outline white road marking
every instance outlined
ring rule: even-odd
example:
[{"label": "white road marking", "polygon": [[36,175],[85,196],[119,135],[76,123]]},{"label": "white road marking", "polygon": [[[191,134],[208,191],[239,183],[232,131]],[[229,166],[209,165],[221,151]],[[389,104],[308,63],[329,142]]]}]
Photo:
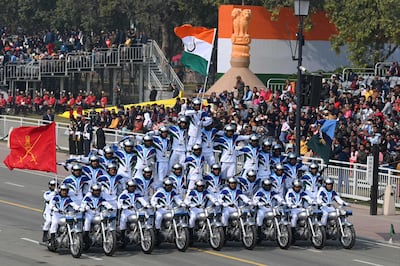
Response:
[{"label": "white road marking", "polygon": [[104,259],[96,257],[87,255],[86,254],[82,254],[83,257],[88,257],[86,258],[92,259],[97,261],[101,261]]},{"label": "white road marking", "polygon": [[38,245],[39,245],[39,241],[33,240],[34,239],[25,238],[21,238],[21,240],[24,240],[29,242],[34,243]]},{"label": "white road marking", "polygon": [[376,266],[382,266],[384,265],[378,264],[376,264],[371,262],[355,259],[352,261],[358,262],[364,264]]},{"label": "white road marking", "polygon": [[11,186],[20,187],[24,187],[26,186],[14,183],[9,182],[5,182],[3,183]]},{"label": "white road marking", "polygon": [[305,250],[316,253],[320,253],[323,251],[319,250],[310,248],[305,248],[297,246],[291,246],[291,248],[303,250]]},{"label": "white road marking", "polygon": [[377,242],[375,242],[367,240],[361,239],[357,239],[357,241],[363,242],[371,244],[378,245],[386,247],[388,247],[396,249],[400,249],[400,246],[399,246],[388,244]]},{"label": "white road marking", "polygon": [[[103,260],[102,258],[98,258],[93,256],[85,255],[87,254],[82,254],[82,256],[83,256],[90,259],[98,261],[102,261]],[[33,243],[39,245],[39,241],[33,240],[34,239],[25,238],[21,238],[21,240],[22,240]]]}]

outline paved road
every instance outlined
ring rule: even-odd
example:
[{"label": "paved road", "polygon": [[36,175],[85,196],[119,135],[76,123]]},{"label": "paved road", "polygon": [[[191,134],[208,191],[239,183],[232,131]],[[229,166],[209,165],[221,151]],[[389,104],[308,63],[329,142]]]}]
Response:
[{"label": "paved road", "polygon": [[[65,264],[74,265],[191,265],[318,265],[384,265],[399,265],[400,257],[400,247],[378,243],[359,238],[353,250],[345,250],[341,248],[338,242],[328,242],[328,246],[322,250],[316,250],[307,242],[300,242],[288,250],[281,250],[272,242],[266,242],[251,251],[244,249],[240,243],[230,243],[220,252],[215,252],[205,244],[198,244],[184,253],[176,251],[172,244],[163,244],[150,255],[143,255],[138,247],[132,247],[125,251],[117,251],[114,257],[105,257],[100,249],[86,253],[79,259],[74,259],[67,253],[59,254],[50,252],[44,247],[37,243],[41,236],[41,228],[42,218],[41,214],[43,190],[47,188],[47,182],[51,176],[40,173],[16,170],[10,172],[1,162],[0,167],[0,265],[7,265],[61,265]],[[0,160],[3,161],[6,150],[5,145],[0,145]]]}]

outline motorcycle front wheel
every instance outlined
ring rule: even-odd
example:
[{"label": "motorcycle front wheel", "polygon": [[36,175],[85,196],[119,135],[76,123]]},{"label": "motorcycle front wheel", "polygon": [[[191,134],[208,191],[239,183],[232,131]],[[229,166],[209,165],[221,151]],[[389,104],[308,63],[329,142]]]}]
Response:
[{"label": "motorcycle front wheel", "polygon": [[103,250],[106,256],[112,256],[116,250],[117,245],[116,236],[116,232],[107,230],[105,233],[105,239],[103,239]]},{"label": "motorcycle front wheel", "polygon": [[142,252],[144,252],[146,254],[151,254],[154,248],[155,244],[155,234],[153,229],[147,229],[143,231],[143,239],[141,239],[140,247],[141,247]]},{"label": "motorcycle front wheel", "polygon": [[82,233],[78,232],[79,233],[72,233],[72,237],[70,245],[70,250],[71,254],[74,258],[78,258],[81,256],[83,248],[82,241],[83,243],[82,237]]},{"label": "motorcycle front wheel", "polygon": [[353,226],[343,226],[343,234],[340,235],[340,242],[344,249],[350,249],[354,246],[355,242],[356,236],[355,230]]},{"label": "motorcycle front wheel", "polygon": [[175,238],[175,245],[178,250],[182,252],[185,252],[187,249],[189,245],[189,232],[188,228],[178,227],[177,230],[178,234]]},{"label": "motorcycle front wheel", "polygon": [[292,233],[290,225],[286,225],[282,224],[279,226],[281,234],[279,237],[277,233],[276,234],[276,241],[278,245],[281,249],[288,249],[290,246],[292,242]]},{"label": "motorcycle front wheel", "polygon": [[222,227],[214,227],[213,229],[212,227],[213,237],[210,236],[209,241],[210,246],[215,250],[219,251],[220,250],[221,250],[224,244],[225,240],[224,241],[225,235],[224,231]]},{"label": "motorcycle front wheel", "polygon": [[322,226],[314,225],[314,228],[315,236],[311,236],[311,241],[313,246],[317,249],[321,249],[325,246],[326,236],[325,228]]},{"label": "motorcycle front wheel", "polygon": [[249,250],[251,250],[255,247],[257,239],[257,235],[256,226],[252,225],[246,225],[245,228],[245,235],[244,236],[242,232],[242,242],[245,248]]}]

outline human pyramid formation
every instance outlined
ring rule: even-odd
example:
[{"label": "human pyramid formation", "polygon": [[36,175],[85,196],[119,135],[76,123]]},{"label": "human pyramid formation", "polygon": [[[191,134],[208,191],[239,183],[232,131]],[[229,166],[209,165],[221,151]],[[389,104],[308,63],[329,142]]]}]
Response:
[{"label": "human pyramid formation", "polygon": [[[60,219],[68,208],[84,213],[83,242],[90,246],[89,232],[97,209],[103,207],[117,212],[121,241],[125,242],[127,231],[127,218],[139,209],[145,208],[149,212],[153,212],[155,218],[153,226],[157,237],[162,229],[163,219],[170,208],[177,207],[188,209],[188,226],[191,237],[201,211],[210,206],[221,208],[221,222],[226,234],[231,221],[231,215],[237,211],[237,207],[242,205],[251,209],[261,238],[261,230],[267,214],[277,205],[286,205],[290,210],[290,224],[293,230],[297,227],[298,215],[307,205],[320,204],[322,213],[321,224],[326,225],[329,213],[336,210],[333,206],[334,201],[342,205],[347,205],[333,189],[333,180],[329,178],[323,180],[316,162],[307,166],[300,163],[295,153],[290,153],[286,156],[281,153],[282,147],[266,139],[261,141],[257,135],[246,136],[235,133],[235,126],[230,124],[220,131],[212,127],[212,120],[201,108],[201,100],[193,99],[193,109],[185,111],[186,117],[179,117],[177,125],[163,126],[156,132],[149,132],[142,137],[135,137],[141,144],[134,145],[134,140],[127,138],[122,140],[119,146],[108,146],[89,157],[89,161],[84,164],[72,160],[66,161],[65,168],[73,172],[58,185],[54,179],[49,182],[49,191],[43,193],[46,203],[43,241],[56,245],[55,240]],[[245,158],[240,174],[236,174],[238,158],[241,154]],[[220,150],[219,164],[215,161],[214,150]],[[210,171],[205,173],[206,163]],[[246,144],[239,146],[240,141]],[[50,230],[50,241],[47,237]]]}]

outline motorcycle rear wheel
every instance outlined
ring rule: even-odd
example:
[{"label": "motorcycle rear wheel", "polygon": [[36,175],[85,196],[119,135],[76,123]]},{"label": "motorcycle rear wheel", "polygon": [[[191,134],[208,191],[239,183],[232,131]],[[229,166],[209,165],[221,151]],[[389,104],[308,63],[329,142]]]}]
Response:
[{"label": "motorcycle rear wheel", "polygon": [[255,247],[257,239],[257,233],[256,226],[252,225],[246,225],[245,227],[245,231],[246,235],[245,237],[242,233],[241,239],[242,237],[242,242],[245,248],[249,250],[251,250]]},{"label": "motorcycle rear wheel", "polygon": [[177,228],[178,234],[179,235],[175,237],[175,245],[178,250],[182,252],[185,252],[187,249],[189,245],[189,232],[188,228],[180,227]]},{"label": "motorcycle rear wheel", "polygon": [[106,256],[111,256],[115,253],[117,245],[116,236],[116,232],[107,230],[105,233],[105,239],[103,239],[103,250]]},{"label": "motorcycle rear wheel", "polygon": [[141,239],[140,246],[143,253],[147,254],[151,254],[154,248],[155,244],[155,234],[153,229],[146,229],[143,231],[143,235],[144,239]]},{"label": "motorcycle rear wheel", "polygon": [[314,227],[315,237],[311,235],[311,241],[314,248],[318,249],[322,249],[325,245],[326,239],[326,235],[325,228],[322,226],[315,225]]},{"label": "motorcycle rear wheel", "polygon": [[72,233],[72,243],[70,243],[70,250],[71,254],[74,258],[78,258],[81,256],[83,248],[82,241],[83,243],[82,237],[82,233],[78,232],[76,233]]},{"label": "motorcycle rear wheel", "polygon": [[292,231],[290,225],[287,225],[281,224],[280,227],[281,236],[278,236],[277,232],[276,235],[276,241],[278,245],[281,249],[288,249],[290,246],[293,240],[292,239]]},{"label": "motorcycle rear wheel", "polygon": [[222,227],[214,227],[213,229],[212,227],[213,235],[214,237],[209,236],[209,244],[213,249],[217,251],[221,250],[225,242],[225,235],[224,231]]},{"label": "motorcycle rear wheel", "polygon": [[354,246],[356,238],[356,235],[355,230],[353,226],[343,226],[343,230],[344,234],[343,235],[341,234],[339,239],[342,246],[346,249],[350,249]]}]

